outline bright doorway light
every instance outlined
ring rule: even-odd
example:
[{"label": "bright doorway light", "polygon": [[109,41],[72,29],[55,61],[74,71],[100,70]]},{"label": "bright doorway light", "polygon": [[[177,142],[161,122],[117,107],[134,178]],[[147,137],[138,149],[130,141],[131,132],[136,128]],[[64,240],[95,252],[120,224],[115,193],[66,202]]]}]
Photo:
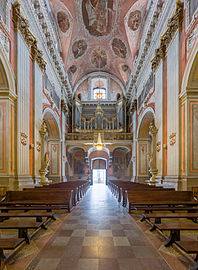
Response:
[{"label": "bright doorway light", "polygon": [[106,180],[106,170],[104,169],[93,169],[93,184],[105,184]]}]

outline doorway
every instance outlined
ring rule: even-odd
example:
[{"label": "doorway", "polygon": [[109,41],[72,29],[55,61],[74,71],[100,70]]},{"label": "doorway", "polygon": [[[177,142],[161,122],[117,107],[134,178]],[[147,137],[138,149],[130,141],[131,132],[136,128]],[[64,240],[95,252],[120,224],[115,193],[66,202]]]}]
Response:
[{"label": "doorway", "polygon": [[91,184],[107,184],[107,160],[104,158],[95,158],[91,160]]},{"label": "doorway", "polygon": [[105,184],[106,180],[106,169],[93,169],[93,184]]}]

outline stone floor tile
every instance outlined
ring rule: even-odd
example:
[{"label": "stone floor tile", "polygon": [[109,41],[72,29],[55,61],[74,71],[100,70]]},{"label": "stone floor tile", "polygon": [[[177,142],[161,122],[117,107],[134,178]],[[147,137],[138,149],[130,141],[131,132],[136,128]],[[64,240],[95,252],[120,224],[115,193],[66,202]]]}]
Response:
[{"label": "stone floor tile", "polygon": [[99,230],[99,236],[104,237],[112,237],[112,230]]},{"label": "stone floor tile", "polygon": [[155,258],[160,256],[158,252],[154,250],[154,248],[147,246],[132,246],[132,249],[137,259],[138,258]]},{"label": "stone floor tile", "polygon": [[98,258],[99,256],[99,248],[96,246],[84,246],[83,248],[82,246],[81,255],[80,257],[83,258]]},{"label": "stone floor tile", "polygon": [[130,244],[127,237],[119,236],[121,237],[113,237],[114,245],[117,246],[130,246]]},{"label": "stone floor tile", "polygon": [[99,237],[84,237],[83,244],[81,245],[86,246],[98,246]]},{"label": "stone floor tile", "polygon": [[55,246],[53,247],[58,246],[66,246],[68,243],[70,239],[70,237],[57,236],[52,243],[51,246]]},{"label": "stone floor tile", "polygon": [[80,259],[78,263],[77,269],[80,270],[99,270],[99,259]]},{"label": "stone floor tile", "polygon": [[60,262],[60,258],[56,259],[52,259],[50,258],[46,259],[42,258],[34,270],[55,270]]},{"label": "stone floor tile", "polygon": [[[142,267],[141,262],[137,259],[131,258],[125,259],[127,258],[121,258],[119,259],[118,257],[119,269],[122,270],[145,270]],[[149,270],[157,270],[153,268],[152,268]]]},{"label": "stone floor tile", "polygon": [[100,259],[99,262],[99,270],[120,270],[118,261],[116,260],[118,259],[111,259],[107,258],[109,259]]},{"label": "stone floor tile", "polygon": [[100,246],[99,249],[99,257],[102,258],[117,258],[117,254],[116,249],[114,246]]},{"label": "stone floor tile", "polygon": [[81,229],[76,229],[74,230],[73,231],[73,232],[71,236],[74,237],[72,236],[79,237],[84,237],[85,235],[85,230]]}]

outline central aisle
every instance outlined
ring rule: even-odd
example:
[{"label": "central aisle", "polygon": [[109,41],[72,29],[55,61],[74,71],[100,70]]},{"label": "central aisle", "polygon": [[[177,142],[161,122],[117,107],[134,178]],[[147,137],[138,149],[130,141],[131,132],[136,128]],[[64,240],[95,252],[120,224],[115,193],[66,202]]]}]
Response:
[{"label": "central aisle", "polygon": [[100,184],[92,186],[86,195],[75,209],[70,213],[61,227],[47,244],[34,261],[27,269],[44,270],[130,270],[169,270],[171,269],[161,257],[148,240],[147,240],[134,221],[123,207],[119,205],[109,190],[107,186]]}]

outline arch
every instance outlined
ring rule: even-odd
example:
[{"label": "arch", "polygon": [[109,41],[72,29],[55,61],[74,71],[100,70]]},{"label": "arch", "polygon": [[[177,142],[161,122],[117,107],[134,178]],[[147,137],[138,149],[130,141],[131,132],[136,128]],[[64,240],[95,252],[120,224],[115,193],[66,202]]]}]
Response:
[{"label": "arch", "polygon": [[[96,147],[91,147],[90,149],[89,147],[88,154],[88,158],[89,158],[91,153],[95,151],[98,151]],[[104,147],[101,148],[103,149],[99,151],[103,151],[107,153],[108,157],[110,156],[110,152],[108,148]]]},{"label": "arch", "polygon": [[52,109],[51,109],[47,107],[47,109],[46,107],[43,113],[43,118],[45,121],[46,122],[50,137],[61,138],[61,131],[59,123],[59,119],[58,118]]},{"label": "arch", "polygon": [[187,64],[186,65],[183,77],[181,89],[181,94],[184,94],[188,89],[192,72],[193,66],[197,63],[198,59],[198,36],[193,47],[188,58]]},{"label": "arch", "polygon": [[93,168],[93,164],[95,160],[104,160],[106,165],[106,170],[107,168],[107,159],[102,157],[95,157],[97,158],[92,158],[91,161],[91,170]]},{"label": "arch", "polygon": [[1,63],[6,76],[7,83],[8,89],[3,89],[7,91],[5,94],[9,95],[12,99],[16,99],[16,95],[15,80],[15,76],[11,66],[7,59],[5,50],[2,45],[0,42],[0,61]]},{"label": "arch", "polygon": [[124,85],[122,83],[117,77],[109,73],[105,72],[100,72],[96,71],[98,72],[93,72],[86,75],[81,78],[76,84],[73,91],[73,95],[72,95],[74,98],[75,93],[78,88],[86,79],[99,76],[102,77],[110,78],[114,80],[120,87],[122,90],[123,96],[126,96]]},{"label": "arch", "polygon": [[[154,111],[152,107],[148,107],[141,116],[139,120],[137,131],[137,138],[140,138],[142,134],[141,133],[144,123],[145,125],[146,123],[145,130],[146,129],[150,128],[149,127],[149,124],[151,120],[155,119],[154,115],[155,117],[155,115]],[[146,121],[146,122],[145,124],[145,119]]]}]

